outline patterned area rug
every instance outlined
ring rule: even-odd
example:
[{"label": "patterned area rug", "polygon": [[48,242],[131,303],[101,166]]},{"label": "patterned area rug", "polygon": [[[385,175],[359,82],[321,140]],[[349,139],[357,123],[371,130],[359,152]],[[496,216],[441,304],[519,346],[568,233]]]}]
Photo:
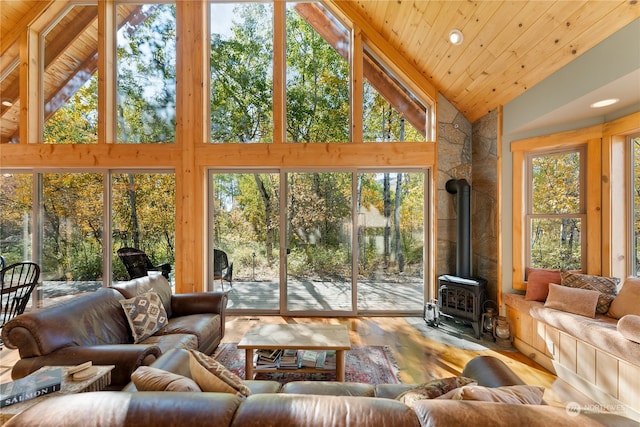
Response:
[{"label": "patterned area rug", "polygon": [[[352,346],[351,350],[347,351],[345,357],[345,381],[350,382],[356,382],[372,384],[396,384],[401,382],[398,376],[398,369],[389,347],[385,346]],[[237,343],[222,343],[214,354],[215,359],[241,378],[245,378],[245,351],[237,348]],[[258,372],[254,379],[263,379],[274,380],[284,384],[291,381],[309,380],[322,381],[328,381],[335,380],[335,373],[300,373],[293,370],[291,372],[281,373],[272,373]]]}]

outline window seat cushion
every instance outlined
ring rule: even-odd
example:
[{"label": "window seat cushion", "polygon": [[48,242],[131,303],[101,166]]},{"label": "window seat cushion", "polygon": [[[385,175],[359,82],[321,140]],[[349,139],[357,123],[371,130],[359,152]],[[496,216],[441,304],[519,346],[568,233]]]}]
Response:
[{"label": "window seat cushion", "polygon": [[640,365],[640,344],[627,339],[617,330],[617,320],[606,315],[598,314],[591,318],[544,307],[544,303],[536,301],[525,301],[524,295],[510,294],[504,294],[505,303],[517,310],[527,313],[535,319],[549,325],[599,349],[635,365]]}]

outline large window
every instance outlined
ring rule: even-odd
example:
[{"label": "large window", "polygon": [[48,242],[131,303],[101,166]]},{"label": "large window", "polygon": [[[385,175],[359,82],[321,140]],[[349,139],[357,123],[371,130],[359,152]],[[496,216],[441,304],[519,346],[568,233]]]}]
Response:
[{"label": "large window", "polygon": [[140,5],[125,4],[118,7],[117,60],[117,142],[134,143],[175,142],[176,112],[176,13],[174,4],[156,4]]},{"label": "large window", "polygon": [[287,142],[348,142],[350,138],[350,128],[349,51],[349,31],[318,2],[287,3],[286,32],[286,54],[287,116],[286,120]]},{"label": "large window", "polygon": [[126,271],[123,264],[117,259],[116,252],[121,247],[133,247],[144,251],[156,265],[163,263],[174,264],[175,254],[175,175],[166,173],[145,173],[137,172],[115,173],[111,174],[112,190],[111,217],[112,225],[112,245],[114,253],[112,254],[113,280],[128,280],[129,276]]},{"label": "large window", "polygon": [[[44,35],[44,115],[45,123],[43,139],[44,143],[79,144],[97,142],[97,96],[98,66],[97,43],[98,8],[94,5],[72,5],[64,14]],[[76,42],[70,43],[73,38]]]},{"label": "large window", "polygon": [[[209,227],[210,278],[213,265],[211,254],[214,248],[226,252],[233,267],[233,287],[225,283],[231,309],[292,314],[350,314],[358,312],[421,312],[424,306],[425,204],[425,179],[429,176],[422,170],[388,171],[319,171],[210,172],[210,191],[211,221]],[[222,284],[209,278],[209,290],[222,290]]]},{"label": "large window", "polygon": [[582,230],[585,218],[583,201],[584,187],[582,174],[584,170],[584,152],[576,150],[566,152],[542,153],[529,156],[527,161],[529,180],[531,187],[528,194],[526,211],[527,265],[531,267],[566,269],[574,270],[582,268]]},{"label": "large window", "polygon": [[5,259],[7,265],[26,260],[34,259],[31,243],[32,239],[32,210],[33,188],[33,175],[26,173],[11,173],[7,172],[0,174],[0,212],[3,212],[0,216],[0,253]]},{"label": "large window", "polygon": [[97,289],[102,286],[103,267],[102,263],[103,229],[102,213],[103,207],[103,175],[99,173],[46,173],[41,175],[39,220],[40,238],[40,261],[43,298],[48,298]]},{"label": "large window", "polygon": [[513,186],[512,271],[513,289],[526,290],[526,268],[531,267],[580,270],[588,274],[602,274],[603,268],[607,268],[602,259],[602,167],[600,153],[602,142],[590,128],[583,132],[568,132],[546,137],[516,141],[511,144],[513,156]]},{"label": "large window", "polygon": [[384,142],[399,142],[426,141],[428,110],[405,86],[400,83],[371,50],[365,47],[364,64],[363,125],[363,141]]},{"label": "large window", "polygon": [[210,8],[211,24],[210,45],[211,95],[210,99],[211,119],[211,142],[271,142],[273,137],[272,99],[273,95],[273,5],[268,3],[212,3]]}]

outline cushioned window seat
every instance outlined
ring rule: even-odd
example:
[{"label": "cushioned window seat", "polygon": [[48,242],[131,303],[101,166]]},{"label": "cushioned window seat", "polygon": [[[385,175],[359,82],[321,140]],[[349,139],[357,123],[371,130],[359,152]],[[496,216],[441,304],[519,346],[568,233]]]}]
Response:
[{"label": "cushioned window seat", "polygon": [[640,421],[640,390],[637,385],[637,380],[640,376],[640,344],[625,338],[617,329],[617,320],[605,315],[597,314],[592,318],[545,307],[543,302],[526,300],[523,294],[502,294],[514,340],[514,347],[599,403],[614,408],[620,408],[630,417]]}]

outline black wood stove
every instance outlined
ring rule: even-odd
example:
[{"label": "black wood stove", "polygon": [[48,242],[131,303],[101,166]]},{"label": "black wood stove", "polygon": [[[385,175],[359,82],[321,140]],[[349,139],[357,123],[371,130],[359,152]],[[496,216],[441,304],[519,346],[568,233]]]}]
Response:
[{"label": "black wood stove", "polygon": [[438,308],[440,316],[456,318],[471,323],[477,338],[481,337],[481,320],[486,291],[486,279],[471,277],[471,192],[469,184],[464,179],[450,180],[446,183],[446,190],[452,194],[457,194],[457,234],[456,257],[456,275],[446,274],[438,277]]}]

